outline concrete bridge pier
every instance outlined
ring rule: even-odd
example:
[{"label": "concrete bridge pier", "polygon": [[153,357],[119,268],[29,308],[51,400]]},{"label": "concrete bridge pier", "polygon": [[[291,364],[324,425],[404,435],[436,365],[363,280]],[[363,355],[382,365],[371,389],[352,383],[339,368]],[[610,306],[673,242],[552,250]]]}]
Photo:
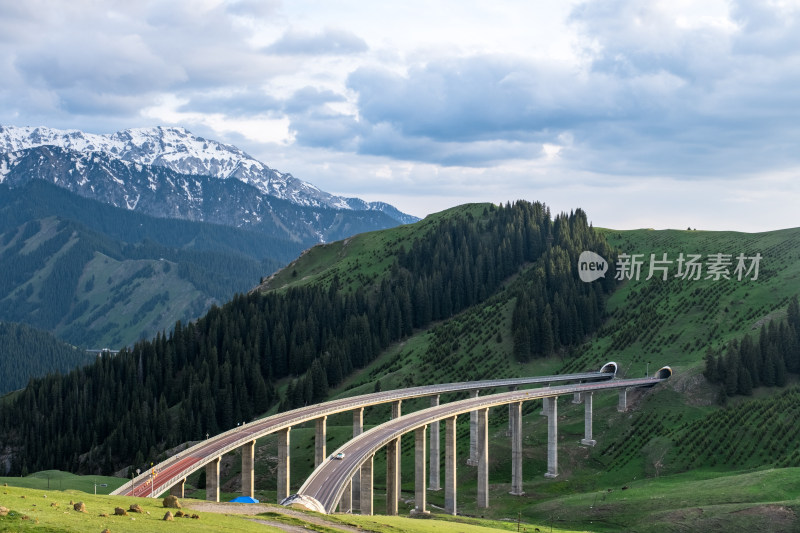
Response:
[{"label": "concrete bridge pier", "polygon": [[[430,424],[430,464],[429,468],[430,472],[429,485],[428,490],[437,491],[441,489],[440,482],[440,424],[438,420]],[[431,407],[439,406],[440,401],[440,396],[436,395],[431,398]]]},{"label": "concrete bridge pier", "polygon": [[[509,437],[513,435],[513,424],[512,417],[514,416],[513,411],[513,404],[509,404],[508,408],[510,409],[508,414],[509,418],[508,422],[508,426],[506,434]],[[515,386],[510,386],[508,391],[517,391],[519,387]]]},{"label": "concrete bridge pier", "polygon": [[386,465],[387,469],[386,480],[386,515],[398,515],[398,506],[399,494],[398,490],[399,484],[399,474],[398,467],[399,463],[400,447],[399,438],[395,438],[388,443],[386,447]]},{"label": "concrete bridge pier", "polygon": [[[478,411],[470,411],[470,452],[469,457],[466,462],[467,465],[472,466],[476,466],[478,462],[477,442],[478,436]],[[471,393],[471,398],[477,398],[479,394],[479,390],[473,390]]]},{"label": "concrete bridge pier", "polygon": [[576,392],[573,394],[573,398],[572,403],[574,404],[578,404],[582,403],[582,393],[580,392]]},{"label": "concrete bridge pier", "polygon": [[241,490],[243,496],[250,497],[254,497],[254,453],[256,441],[254,440],[245,444],[241,447],[242,455]]},{"label": "concrete bridge pier", "polygon": [[339,503],[339,513],[352,513],[352,481],[346,485]]},{"label": "concrete bridge pier", "polygon": [[[550,398],[546,398],[548,397],[542,399],[542,410],[540,411],[540,415],[543,416],[549,416],[549,408]],[[549,389],[550,385],[550,384],[549,383],[544,387]]]},{"label": "concrete bridge pier", "polygon": [[509,414],[511,426],[512,469],[512,481],[510,494],[518,496],[524,495],[522,488],[522,401],[509,404]]},{"label": "concrete bridge pier", "polygon": [[592,433],[592,423],[593,413],[592,414],[593,395],[592,391],[585,393],[585,434],[584,439],[581,440],[581,444],[589,446],[595,446],[596,442],[593,438]]},{"label": "concrete bridge pier", "polygon": [[373,455],[361,466],[360,504],[361,515],[373,515],[373,477],[374,455]]},{"label": "concrete bridge pier", "polygon": [[206,500],[210,501],[219,502],[219,495],[220,473],[219,467],[221,457],[219,456],[206,464],[205,468],[206,474]]},{"label": "concrete bridge pier", "polygon": [[457,464],[456,445],[456,426],[457,416],[453,416],[445,420],[445,488],[445,496],[444,500],[446,513],[453,515],[457,515],[457,509],[456,498],[457,494],[456,483]]},{"label": "concrete bridge pier", "polygon": [[285,428],[277,432],[278,440],[278,475],[277,502],[279,503],[289,496],[290,492],[290,428]]},{"label": "concrete bridge pier", "polygon": [[427,513],[426,506],[426,436],[427,426],[415,429],[415,506],[414,513],[421,514]]},{"label": "concrete bridge pier", "polygon": [[326,422],[327,416],[323,416],[315,420],[315,468],[324,462],[326,455]]},{"label": "concrete bridge pier", "polygon": [[558,457],[557,418],[557,397],[550,397],[547,406],[548,428],[548,470],[544,477],[553,478],[558,477]]},{"label": "concrete bridge pier", "polygon": [[478,443],[477,447],[478,465],[477,508],[489,508],[488,467],[488,408],[482,408],[477,411],[478,415]]},{"label": "concrete bridge pier", "polygon": [[[395,441],[396,450],[395,454],[396,470],[396,498],[398,501],[401,497],[401,447],[402,437],[398,437]],[[392,403],[392,410],[391,419],[395,419],[401,417],[401,408],[402,400],[398,400]]]},{"label": "concrete bridge pier", "polygon": [[170,489],[170,494],[179,498],[184,498],[186,478],[181,480]]},{"label": "concrete bridge pier", "polygon": [[624,388],[619,390],[619,395],[618,406],[617,408],[618,412],[623,412],[627,411],[627,389]]},{"label": "concrete bridge pier", "polygon": [[[351,481],[352,489],[352,510],[360,510],[360,483],[361,475],[359,469],[353,476]],[[363,420],[364,408],[360,407],[353,411],[353,436],[354,438],[363,433]]]}]

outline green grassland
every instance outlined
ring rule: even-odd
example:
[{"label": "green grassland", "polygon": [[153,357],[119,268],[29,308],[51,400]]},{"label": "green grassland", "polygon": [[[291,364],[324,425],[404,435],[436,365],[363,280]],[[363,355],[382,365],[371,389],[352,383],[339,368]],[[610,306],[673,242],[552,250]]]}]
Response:
[{"label": "green grassland", "polygon": [[[0,506],[10,510],[6,516],[0,516],[0,531],[90,532],[95,533],[107,528],[113,532],[150,532],[173,531],[212,532],[271,532],[285,531],[282,526],[325,533],[334,533],[357,530],[381,532],[413,533],[433,531],[444,533],[475,533],[517,530],[517,523],[437,516],[425,520],[400,517],[338,515],[328,516],[288,509],[275,505],[259,505],[255,507],[244,504],[224,504],[213,512],[204,508],[202,502],[190,499],[181,500],[182,511],[200,518],[177,517],[171,522],[162,521],[166,511],[160,499],[137,498],[88,494],[77,490],[56,491],[3,485],[0,489]],[[118,506],[126,510],[133,504],[139,504],[143,513],[129,512],[127,516],[118,516],[113,513]],[[74,511],[71,502],[84,502],[86,513]],[[519,530],[534,531],[537,526],[522,522]],[[553,531],[562,532],[571,531],[557,526]]]}]

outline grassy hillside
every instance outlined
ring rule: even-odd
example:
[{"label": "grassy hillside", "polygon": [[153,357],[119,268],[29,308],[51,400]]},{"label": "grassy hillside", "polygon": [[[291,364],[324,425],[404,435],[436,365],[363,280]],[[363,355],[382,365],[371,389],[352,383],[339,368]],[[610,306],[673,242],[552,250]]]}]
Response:
[{"label": "grassy hillside", "polygon": [[[381,532],[418,533],[433,531],[444,533],[486,533],[517,530],[517,523],[473,519],[433,518],[426,520],[397,517],[326,516],[289,509],[274,505],[223,504],[209,507],[205,502],[188,499],[181,500],[182,507],[180,511],[198,518],[177,517],[171,522],[162,521],[166,511],[160,499],[151,499],[94,495],[76,490],[61,491],[3,486],[0,490],[0,505],[9,511],[0,513],[0,531],[99,532],[106,528],[114,532],[153,532],[170,531],[213,532],[226,531],[249,532],[271,532],[307,530],[325,533],[337,533],[360,530]],[[139,505],[143,513],[128,512],[128,516],[115,516],[115,508],[120,507],[127,511],[132,504]],[[87,512],[75,512],[70,502],[84,502]],[[533,531],[537,525],[520,523],[528,531]],[[570,530],[556,527],[553,531],[564,533]]]},{"label": "grassy hillside", "polygon": [[[660,525],[667,519],[691,525],[741,526],[740,531],[758,522],[758,518],[736,520],[739,515],[754,517],[780,514],[786,500],[797,500],[797,493],[763,497],[777,507],[760,508],[760,497],[750,499],[755,511],[713,503],[717,486],[697,479],[721,479],[720,483],[731,482],[730,475],[740,475],[736,482],[747,488],[758,472],[775,472],[770,479],[780,487],[786,486],[794,470],[783,468],[800,466],[800,436],[793,426],[797,376],[790,378],[790,388],[756,388],[753,396],[728,398],[702,377],[704,355],[709,348],[717,352],[748,334],[757,338],[760,328],[772,321],[784,321],[789,300],[800,293],[800,228],[757,234],[693,231],[601,230],[619,253],[644,254],[640,279],[625,280],[607,300],[609,314],[602,328],[579,347],[521,364],[514,359],[511,323],[517,286],[528,281],[527,269],[507,281],[503,288],[481,304],[415,334],[383,353],[378,359],[346,380],[331,397],[372,392],[378,380],[383,389],[439,382],[596,369],[609,359],[619,362],[622,376],[637,377],[669,364],[676,373],[671,381],[649,392],[629,394],[629,412],[616,412],[617,394],[599,395],[594,402],[595,449],[577,445],[583,433],[583,406],[560,402],[560,477],[549,481],[541,476],[546,469],[546,427],[536,404],[525,408],[525,499],[510,497],[510,446],[505,435],[507,416],[503,409],[493,410],[492,423],[492,517],[520,511],[523,517],[542,522],[572,493],[591,494],[636,483],[682,483],[699,500],[714,506],[713,514],[697,517],[681,506],[661,508]],[[406,244],[401,227],[390,234],[383,232],[313,249],[268,282],[272,288],[326,281],[335,272],[345,272],[354,283],[376,279],[382,262],[386,243],[395,251]],[[705,268],[699,280],[675,278],[680,254],[701,254],[704,265],[709,254],[732,254],[728,279],[708,279]],[[459,466],[459,508],[466,513],[485,513],[474,508],[475,469]],[[734,270],[739,253],[749,258],[761,253],[758,278],[753,280],[754,271],[739,281]],[[650,253],[672,260],[667,281],[659,279],[660,271],[648,281]],[[404,439],[404,490],[413,491],[412,441]],[[639,517],[616,523],[608,520],[607,528],[643,527],[657,512],[644,511]],[[573,526],[591,528],[592,515],[575,512]],[[378,407],[367,414],[367,421],[378,424],[389,416]],[[404,412],[426,406],[426,400],[403,403]],[[464,443],[469,430],[462,420],[458,433]],[[340,434],[346,439],[349,421],[342,417]],[[307,464],[292,474],[299,480],[311,467]],[[383,468],[376,463],[376,484],[382,483]],[[459,448],[459,465],[464,465],[466,449]],[[275,480],[266,472],[265,485],[270,488]],[[441,496],[433,492],[429,498],[435,506]],[[337,446],[341,438],[332,437],[329,448]],[[310,453],[298,447],[297,454]]]},{"label": "grassy hillside", "polygon": [[257,284],[260,279],[297,255],[304,246],[238,229],[188,221],[158,219],[116,208],[80,197],[54,186],[35,180],[26,186],[16,189],[0,188],[0,319],[25,323],[48,331],[73,344],[91,348],[119,348],[173,327],[177,320],[186,321],[198,317],[214,303],[221,303]]}]

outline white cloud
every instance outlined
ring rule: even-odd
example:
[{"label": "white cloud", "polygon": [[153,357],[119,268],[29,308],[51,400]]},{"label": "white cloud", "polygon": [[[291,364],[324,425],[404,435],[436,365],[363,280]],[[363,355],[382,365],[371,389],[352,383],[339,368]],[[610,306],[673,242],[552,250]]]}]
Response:
[{"label": "white cloud", "polygon": [[[793,179],[800,167],[800,92],[800,4],[796,1],[691,0],[530,2],[506,0],[375,2],[336,0],[331,2],[230,0],[123,2],[32,0],[28,2],[0,2],[0,123],[78,128],[97,133],[162,123],[183,125],[202,135],[238,144],[267,163],[333,192],[391,201],[417,215],[462,201],[540,199],[562,208],[585,207],[596,224],[635,225],[649,217],[662,221],[644,225],[744,224],[732,206],[748,205],[756,224],[792,225],[788,199],[798,200]],[[705,197],[721,189],[718,200],[695,206],[692,196]],[[682,223],[695,212],[697,221]]]}]

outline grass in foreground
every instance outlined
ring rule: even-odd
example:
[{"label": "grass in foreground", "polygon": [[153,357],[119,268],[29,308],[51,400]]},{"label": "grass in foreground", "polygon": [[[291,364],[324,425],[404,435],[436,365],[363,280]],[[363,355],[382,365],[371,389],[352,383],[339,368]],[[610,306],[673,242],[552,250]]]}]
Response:
[{"label": "grass in foreground", "polygon": [[[433,515],[427,519],[416,519],[398,516],[321,515],[314,513],[305,513],[276,506],[260,505],[251,512],[257,512],[267,506],[269,511],[251,515],[234,514],[242,509],[242,504],[231,504],[230,513],[191,510],[193,506],[203,503],[196,500],[182,500],[184,513],[199,514],[199,519],[181,518],[177,517],[171,522],[162,521],[167,510],[162,505],[162,500],[87,494],[75,490],[52,491],[3,485],[0,489],[0,506],[10,509],[7,516],[0,516],[0,531],[75,532],[100,532],[107,528],[113,532],[157,532],[164,531],[221,532],[264,532],[283,531],[280,526],[292,526],[322,533],[336,533],[357,528],[365,531],[407,533],[439,532],[444,533],[488,533],[492,531],[517,531],[517,523]],[[126,516],[114,516],[116,506],[128,510],[132,503],[139,504],[145,513],[130,513]],[[87,513],[75,511],[69,501],[82,502],[86,505]],[[534,532],[537,526],[521,523],[519,531]],[[565,529],[552,529],[563,533]],[[220,506],[225,511],[225,503]]]}]

